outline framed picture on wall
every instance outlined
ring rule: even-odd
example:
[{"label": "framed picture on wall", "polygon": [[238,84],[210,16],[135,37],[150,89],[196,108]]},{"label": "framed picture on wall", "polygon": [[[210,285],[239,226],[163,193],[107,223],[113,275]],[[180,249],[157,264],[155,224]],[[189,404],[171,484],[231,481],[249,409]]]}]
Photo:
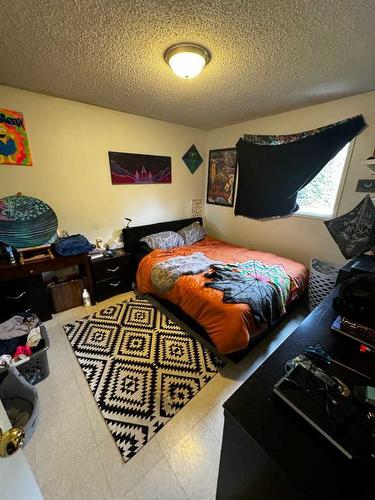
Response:
[{"label": "framed picture on wall", "polygon": [[234,203],[234,195],[237,170],[237,156],[236,148],[209,150],[209,158],[207,192],[207,203],[232,207]]},{"label": "framed picture on wall", "polygon": [[117,152],[109,152],[109,158],[112,184],[150,184],[163,183],[161,184],[171,183],[171,157]]},{"label": "framed picture on wall", "polygon": [[32,165],[32,161],[28,138],[22,113],[4,108],[0,108],[0,165],[19,165],[30,166]]}]

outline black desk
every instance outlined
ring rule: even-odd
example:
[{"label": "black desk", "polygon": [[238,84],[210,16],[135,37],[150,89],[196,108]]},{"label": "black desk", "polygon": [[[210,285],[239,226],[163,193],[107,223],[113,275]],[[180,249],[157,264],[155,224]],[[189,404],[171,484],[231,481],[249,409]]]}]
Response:
[{"label": "black desk", "polygon": [[[363,468],[352,464],[329,444],[301,418],[286,407],[272,393],[273,386],[283,375],[285,362],[303,352],[306,346],[321,344],[333,358],[375,377],[374,355],[360,353],[358,343],[330,331],[330,327],[337,314],[331,308],[333,293],[317,307],[293,333],[268,359],[224,404],[225,421],[217,493],[217,500],[243,500],[322,499],[374,499],[375,471],[366,474]],[[364,493],[371,489],[371,494]]]},{"label": "black desk", "polygon": [[54,254],[54,259],[37,260],[28,262],[22,265],[18,262],[13,264],[6,262],[0,262],[0,322],[9,318],[11,314],[23,310],[30,309],[37,314],[42,321],[46,321],[51,319],[51,309],[46,288],[42,278],[42,273],[50,271],[55,271],[69,267],[78,266],[80,271],[80,275],[85,278],[86,282],[85,284],[90,294],[93,304],[94,302],[94,291],[90,264],[90,260],[87,254],[83,254],[65,257]]},{"label": "black desk", "polygon": [[362,266],[367,267],[368,265],[372,266],[374,263],[374,257],[370,257],[369,255],[361,255],[356,257],[350,261],[345,264],[340,270],[337,277],[336,285],[339,285],[348,279],[359,275],[364,273],[362,272],[351,268],[355,264],[362,264]]}]

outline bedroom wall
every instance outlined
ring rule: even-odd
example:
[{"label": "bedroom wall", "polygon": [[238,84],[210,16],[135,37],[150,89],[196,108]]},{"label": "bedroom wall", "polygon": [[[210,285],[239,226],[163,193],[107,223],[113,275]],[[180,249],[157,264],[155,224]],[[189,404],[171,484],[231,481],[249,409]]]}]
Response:
[{"label": "bedroom wall", "polygon": [[[236,142],[244,133],[259,134],[288,134],[316,128],[361,113],[363,114],[369,126],[356,138],[338,211],[339,215],[351,209],[364,197],[364,193],[355,193],[358,178],[371,178],[370,171],[359,163],[372,154],[375,146],[375,92],[368,93],[258,119],[214,130],[208,132],[207,147],[207,159],[209,150],[236,146]],[[334,263],[343,263],[345,260],[321,220],[297,216],[272,221],[262,222],[249,219],[239,216],[235,218],[233,208],[205,204],[206,223],[211,233],[223,239],[245,246],[276,253],[308,264],[310,259],[314,257]],[[206,167],[206,183],[207,181],[207,165]]]},{"label": "bedroom wall", "polygon": [[[188,217],[191,215],[191,199],[203,197],[205,172],[203,165],[192,175],[181,159],[188,148],[194,143],[204,158],[206,147],[206,131],[177,125],[31,92],[0,86],[0,107],[23,111],[34,165],[30,167],[0,165],[0,198],[20,192],[40,198],[49,204],[55,211],[58,217],[60,229],[65,229],[71,234],[82,233],[93,240],[99,236],[106,240],[119,234],[124,217],[131,217],[135,225]],[[127,152],[172,156],[172,183],[164,185],[111,185],[108,155],[109,150]]]}]

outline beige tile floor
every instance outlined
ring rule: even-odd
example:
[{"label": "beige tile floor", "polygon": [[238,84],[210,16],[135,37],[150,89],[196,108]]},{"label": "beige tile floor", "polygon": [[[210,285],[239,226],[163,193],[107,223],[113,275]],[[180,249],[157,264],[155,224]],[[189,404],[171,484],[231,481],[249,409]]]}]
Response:
[{"label": "beige tile floor", "polygon": [[59,314],[46,324],[51,344],[48,354],[50,373],[49,377],[37,385],[41,406],[41,417],[37,430],[24,450],[42,491],[46,499],[92,500],[113,499],[211,500],[215,498],[223,424],[222,404],[257,367],[279,346],[304,318],[306,312],[301,308],[297,309],[260,343],[239,364],[230,363],[216,376],[134,457],[125,464],[97,407],[89,387],[62,328],[64,324],[132,296],[130,292],[88,308],[79,307]]}]

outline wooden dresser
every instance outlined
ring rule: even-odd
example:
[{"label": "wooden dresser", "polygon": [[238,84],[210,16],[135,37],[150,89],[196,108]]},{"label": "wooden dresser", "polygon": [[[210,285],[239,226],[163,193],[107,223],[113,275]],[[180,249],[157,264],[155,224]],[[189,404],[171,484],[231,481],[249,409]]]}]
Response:
[{"label": "wooden dresser", "polygon": [[87,254],[65,257],[59,256],[55,254],[53,259],[48,259],[25,263],[23,266],[19,263],[12,264],[5,262],[0,262],[0,321],[3,321],[11,316],[14,312],[30,309],[39,316],[42,321],[46,321],[51,319],[51,307],[46,287],[42,277],[42,273],[54,271],[74,266],[78,266],[81,276],[85,281],[85,285],[94,301],[94,291],[89,258]]}]

